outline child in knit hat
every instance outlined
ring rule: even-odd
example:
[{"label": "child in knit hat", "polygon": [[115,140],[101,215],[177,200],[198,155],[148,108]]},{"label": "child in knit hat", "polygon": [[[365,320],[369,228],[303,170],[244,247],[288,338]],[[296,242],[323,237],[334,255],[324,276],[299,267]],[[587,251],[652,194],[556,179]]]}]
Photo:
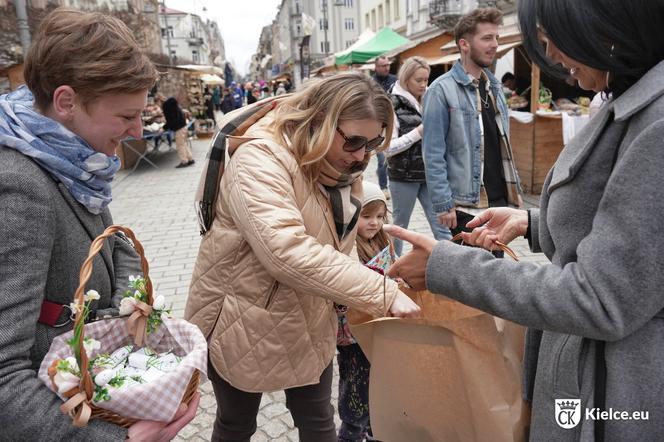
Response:
[{"label": "child in knit hat", "polygon": [[[338,436],[338,441],[361,441],[371,437],[371,432],[369,418],[369,377],[370,365],[366,357],[350,332],[345,314],[347,310],[347,306],[335,305],[339,321],[339,326],[337,340],[339,375],[338,411],[342,422]],[[364,195],[358,225],[356,244],[357,251],[361,262],[366,264],[387,248],[389,255],[393,257],[393,247],[389,237],[382,227],[387,219],[388,209],[386,197],[378,185],[364,181]],[[374,270],[381,271],[371,266]]]}]

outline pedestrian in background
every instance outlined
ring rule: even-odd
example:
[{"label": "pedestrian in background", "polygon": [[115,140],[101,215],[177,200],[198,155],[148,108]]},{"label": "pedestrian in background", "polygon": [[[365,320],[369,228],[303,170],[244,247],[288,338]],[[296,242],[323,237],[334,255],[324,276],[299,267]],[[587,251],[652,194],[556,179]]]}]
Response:
[{"label": "pedestrian in background", "polygon": [[[385,152],[388,164],[389,185],[392,201],[394,224],[407,228],[416,202],[419,200],[434,236],[438,240],[446,238],[448,233],[438,221],[432,205],[427,187],[421,139],[423,130],[421,101],[428,84],[430,68],[424,58],[415,56],[404,61],[398,73],[398,79],[392,88],[391,98],[395,112],[395,125],[390,146]],[[401,255],[403,244],[398,238],[395,242],[396,255]]]},{"label": "pedestrian in background", "polygon": [[[391,93],[392,88],[397,79],[397,77],[389,72],[390,68],[390,62],[388,58],[384,56],[380,56],[376,58],[374,66],[374,76],[372,77],[383,89],[387,93]],[[387,166],[385,156],[383,152],[378,152],[376,156],[377,164],[377,171],[380,189],[382,189],[387,199],[391,198],[388,188]]]},{"label": "pedestrian in background", "polygon": [[[414,252],[399,260],[390,271],[391,276],[401,276],[414,288],[427,288],[494,315],[529,327],[524,356],[523,395],[532,405],[530,439],[534,441],[659,441],[664,433],[664,351],[664,253],[664,194],[662,187],[664,119],[664,1],[519,0],[518,13],[524,44],[532,60],[549,74],[570,76],[581,88],[612,95],[583,130],[565,146],[545,181],[539,209],[490,208],[469,223],[474,233],[463,235],[465,242],[491,249],[525,234],[534,252],[542,250],[552,263],[540,266],[532,263],[497,260],[481,249],[457,246],[448,241],[436,243],[427,237],[393,228],[390,232],[415,244]],[[560,418],[559,401],[573,402],[575,422]],[[612,414],[608,420],[599,419],[599,412]]]},{"label": "pedestrian in background", "polygon": [[498,43],[498,28],[502,23],[503,13],[495,8],[479,8],[463,16],[454,27],[454,37],[460,52],[460,58],[448,72],[434,81],[425,94],[423,120],[424,125],[423,142],[427,186],[434,210],[440,223],[451,237],[449,230],[457,228],[457,218],[456,207],[479,208],[506,206],[520,207],[521,203],[520,186],[509,140],[509,120],[507,104],[500,82],[489,69],[495,60]]},{"label": "pedestrian in background", "polygon": [[162,105],[163,112],[166,122],[162,130],[169,130],[174,132],[177,153],[180,160],[179,164],[174,167],[178,168],[189,167],[195,163],[188,141],[187,122],[184,113],[180,107],[175,97],[170,97]]},{"label": "pedestrian in background", "polygon": [[[336,347],[337,318],[333,301],[377,316],[413,316],[420,308],[392,282],[348,256],[355,243],[362,198],[362,174],[373,150],[386,147],[394,123],[391,101],[377,84],[361,73],[345,73],[310,82],[300,92],[253,107],[254,114],[238,111],[226,117],[225,123],[246,129],[244,134],[227,138],[232,153],[220,181],[209,178],[208,166],[198,193],[199,205],[214,210],[214,220],[201,213],[203,236],[192,279],[184,316],[201,328],[209,343],[209,371],[218,405],[212,440],[249,441],[256,428],[256,419],[263,392],[285,390],[286,402],[302,442],[337,442],[331,399],[332,363]],[[224,153],[211,151],[208,159]]]},{"label": "pedestrian in background", "polygon": [[[338,413],[342,422],[338,434],[338,442],[363,442],[367,437],[372,438],[369,408],[369,384],[370,364],[362,350],[352,335],[346,316],[348,310],[347,306],[335,304],[339,323],[337,335],[337,358],[339,373]],[[376,184],[364,181],[363,186],[364,194],[360,216],[358,222],[356,245],[359,258],[364,265],[386,248],[390,249],[392,245],[389,236],[382,229],[383,224],[387,221],[388,211],[387,201],[381,189]]]},{"label": "pedestrian in background", "polygon": [[222,98],[221,105],[221,111],[225,114],[229,113],[235,109],[233,97],[231,92],[229,88],[224,88]]},{"label": "pedestrian in background", "polygon": [[[194,417],[198,403],[198,392],[185,412],[181,409],[171,423],[139,421],[126,428],[101,419],[93,419],[84,427],[73,426],[71,417],[59,410],[64,402],[37,377],[37,372],[55,337],[72,330],[70,303],[78,286],[79,271],[88,254],[92,241],[113,223],[108,206],[111,201],[111,181],[121,165],[116,153],[121,140],[128,137],[140,139],[142,135],[141,114],[158,74],[150,59],[143,53],[126,25],[116,18],[96,12],[85,12],[59,8],[42,19],[25,58],[24,76],[27,85],[0,97],[0,268],[0,395],[3,409],[0,415],[0,441],[56,440],[61,441],[163,441],[172,439]],[[141,273],[137,254],[126,238],[116,235],[109,239],[96,257],[88,286],[98,291],[101,298],[91,304],[90,318],[117,316],[120,300],[127,289],[128,276]]]}]

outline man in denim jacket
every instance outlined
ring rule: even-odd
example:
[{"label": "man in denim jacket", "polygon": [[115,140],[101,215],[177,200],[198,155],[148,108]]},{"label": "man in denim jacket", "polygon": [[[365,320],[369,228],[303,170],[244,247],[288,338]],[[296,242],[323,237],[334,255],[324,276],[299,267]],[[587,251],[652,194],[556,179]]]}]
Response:
[{"label": "man in denim jacket", "polygon": [[455,27],[455,37],[461,56],[450,71],[432,83],[424,99],[423,126],[423,148],[427,183],[433,206],[440,223],[450,229],[458,228],[455,206],[459,205],[476,208],[495,206],[521,205],[520,188],[508,138],[508,111],[501,84],[488,69],[494,62],[498,45],[498,27],[502,22],[502,13],[494,8],[477,9],[462,17]]}]

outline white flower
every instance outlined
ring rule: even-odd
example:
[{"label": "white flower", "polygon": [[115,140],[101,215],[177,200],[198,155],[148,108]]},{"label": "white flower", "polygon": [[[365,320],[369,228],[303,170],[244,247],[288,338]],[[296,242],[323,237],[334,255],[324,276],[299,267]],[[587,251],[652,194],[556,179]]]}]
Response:
[{"label": "white flower", "polygon": [[134,294],[134,298],[138,299],[142,298],[140,297],[142,296],[140,291],[139,290],[135,290]]},{"label": "white flower", "polygon": [[79,309],[78,304],[75,302],[73,302],[69,304],[70,310],[71,308],[72,315],[74,315],[78,313]]},{"label": "white flower", "polygon": [[131,274],[128,278],[130,282],[132,282],[136,280],[137,278],[136,276],[132,275]]},{"label": "white flower", "polygon": [[153,308],[157,310],[163,310],[165,306],[165,297],[162,295],[158,295],[154,300],[153,304]]},{"label": "white flower", "polygon": [[95,349],[100,349],[101,345],[101,343],[95,339],[86,337],[84,340],[83,345],[86,352],[89,356]]},{"label": "white flower", "polygon": [[71,356],[64,359],[69,364],[69,367],[74,371],[79,371],[78,365],[76,360],[75,357]]},{"label": "white flower", "polygon": [[100,294],[95,290],[87,290],[89,291],[85,294],[84,299],[86,302],[94,300],[99,300],[100,298]]},{"label": "white flower", "polygon": [[54,381],[58,389],[58,394],[63,394],[73,388],[77,387],[80,381],[79,377],[69,372],[65,371],[57,371],[54,377]]},{"label": "white flower", "polygon": [[119,314],[122,316],[128,315],[132,313],[135,309],[136,303],[136,299],[132,297],[126,297],[121,300],[121,302],[119,308]]}]

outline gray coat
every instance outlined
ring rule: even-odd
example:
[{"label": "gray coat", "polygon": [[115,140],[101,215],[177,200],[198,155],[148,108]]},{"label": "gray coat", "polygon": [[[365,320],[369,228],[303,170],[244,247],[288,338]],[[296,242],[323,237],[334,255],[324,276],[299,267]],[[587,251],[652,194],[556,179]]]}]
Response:
[{"label": "gray coat", "polygon": [[552,263],[541,267],[529,262],[515,263],[508,259],[495,260],[486,251],[444,243],[437,244],[427,265],[427,284],[430,289],[496,315],[544,332],[531,331],[527,342],[524,374],[525,394],[532,402],[531,441],[590,441],[594,439],[594,421],[584,419],[573,429],[561,429],[554,418],[554,399],[581,399],[581,412],[593,407],[596,339],[606,341],[606,408],[623,411],[649,411],[649,421],[605,420],[606,441],[659,441],[664,433],[664,200],[663,182],[664,164],[664,61],[625,93],[607,104],[564,149],[546,180],[539,212],[532,210],[533,248],[542,250]]},{"label": "gray coat", "polygon": [[[112,222],[108,210],[97,216],[91,214],[73,198],[63,185],[55,181],[33,161],[17,151],[0,146],[0,394],[3,410],[0,414],[0,441],[64,440],[71,441],[109,441],[126,439],[127,430],[118,426],[95,419],[82,429],[73,426],[70,418],[58,410],[62,401],[37,378],[37,371],[55,336],[72,329],[71,322],[59,329],[37,323],[43,298],[61,304],[70,304],[79,282],[78,275],[91,243]],[[102,298],[93,304],[93,315],[112,313],[112,297],[125,289],[128,275],[141,273],[133,248],[123,239],[111,238],[94,261],[93,273],[86,289],[96,289]],[[66,322],[68,315],[66,309],[60,319]]]}]

